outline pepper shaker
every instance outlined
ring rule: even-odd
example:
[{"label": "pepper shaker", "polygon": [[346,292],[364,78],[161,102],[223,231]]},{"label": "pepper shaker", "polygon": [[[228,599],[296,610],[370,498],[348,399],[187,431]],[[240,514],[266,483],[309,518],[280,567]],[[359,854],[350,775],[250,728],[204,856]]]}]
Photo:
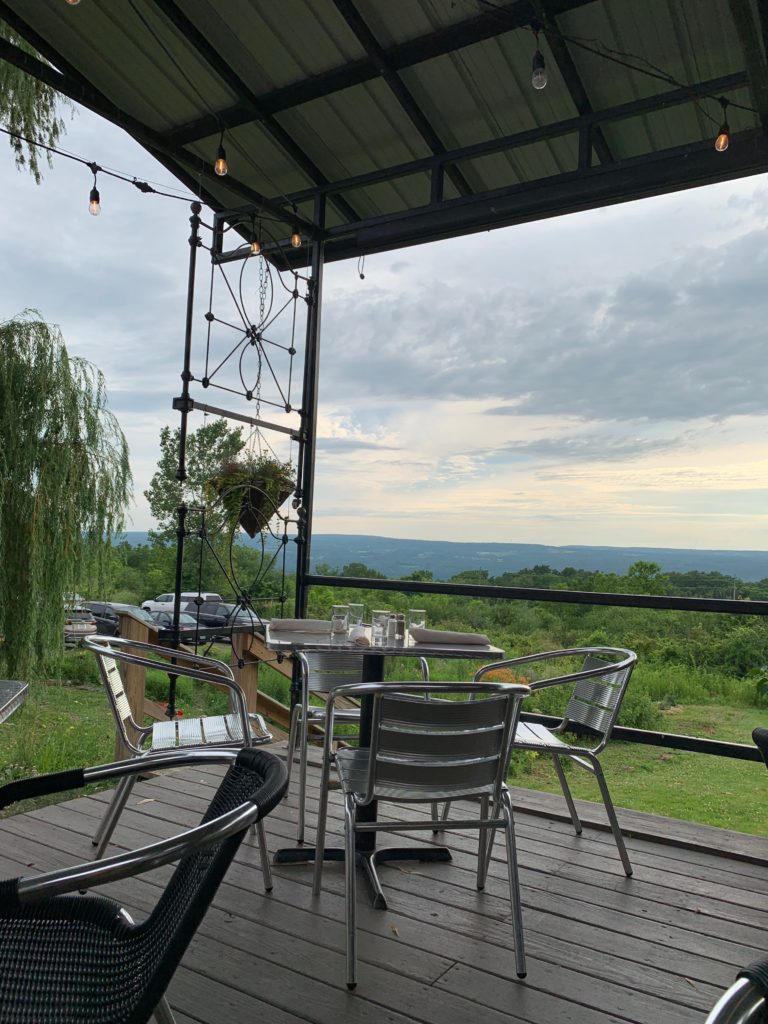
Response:
[{"label": "pepper shaker", "polygon": [[399,644],[404,644],[405,638],[405,614],[399,613],[396,618],[395,641]]}]

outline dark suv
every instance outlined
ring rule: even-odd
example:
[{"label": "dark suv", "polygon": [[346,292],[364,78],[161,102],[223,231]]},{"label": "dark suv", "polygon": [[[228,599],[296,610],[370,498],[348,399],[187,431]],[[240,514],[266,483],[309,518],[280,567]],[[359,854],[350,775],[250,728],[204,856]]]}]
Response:
[{"label": "dark suv", "polygon": [[217,601],[208,601],[198,605],[193,600],[185,606],[184,611],[198,620],[201,627],[220,628],[224,631],[228,630],[234,625],[241,625],[250,626],[259,622],[255,614],[236,604]]},{"label": "dark suv", "polygon": [[119,635],[119,616],[121,612],[129,612],[135,617],[145,622],[154,628],[155,624],[150,615],[138,606],[112,602],[92,602],[86,604],[96,622],[98,633],[102,635]]}]

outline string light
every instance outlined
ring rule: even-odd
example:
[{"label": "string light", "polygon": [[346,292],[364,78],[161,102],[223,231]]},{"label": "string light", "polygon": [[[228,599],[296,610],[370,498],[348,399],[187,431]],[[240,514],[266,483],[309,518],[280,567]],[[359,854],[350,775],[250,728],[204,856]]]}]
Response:
[{"label": "string light", "polygon": [[224,129],[222,129],[221,133],[219,146],[216,153],[216,158],[214,164],[215,173],[219,176],[225,176],[228,172],[228,167],[225,148],[223,144],[224,134]]},{"label": "string light", "polygon": [[[297,223],[294,223],[291,235],[291,246],[294,248],[299,248],[302,244],[302,237]],[[297,209],[294,203],[293,208],[294,217],[297,217]]]},{"label": "string light", "polygon": [[725,152],[728,148],[730,140],[729,136],[730,132],[726,117],[726,110],[729,101],[722,96],[719,101],[722,107],[723,113],[723,121],[719,129],[719,132],[714,143],[714,147],[717,152]]},{"label": "string light", "polygon": [[255,236],[251,242],[251,251],[253,255],[259,255],[262,250],[262,246],[260,240],[257,238]]},{"label": "string light", "polygon": [[101,212],[100,199],[100,195],[97,186],[97,177],[98,165],[92,164],[91,167],[94,177],[93,186],[90,192],[89,201],[89,213],[93,216],[99,216]]},{"label": "string light", "polygon": [[66,0],[66,1],[69,5],[74,6],[78,5],[80,2],[80,0]]},{"label": "string light", "polygon": [[539,29],[534,29],[536,40],[536,50],[533,56],[532,63],[532,67],[531,84],[533,88],[539,91],[544,89],[547,85],[548,79],[544,57],[539,48]]}]

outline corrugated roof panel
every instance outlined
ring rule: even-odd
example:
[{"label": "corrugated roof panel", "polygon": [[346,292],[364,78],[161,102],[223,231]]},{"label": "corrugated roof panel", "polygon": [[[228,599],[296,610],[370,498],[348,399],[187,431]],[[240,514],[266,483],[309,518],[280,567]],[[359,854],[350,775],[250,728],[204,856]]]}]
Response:
[{"label": "corrugated roof panel", "polygon": [[429,33],[440,27],[457,23],[481,12],[481,6],[467,0],[448,2],[444,0],[410,0],[406,3],[401,0],[385,3],[380,0],[356,0],[356,7],[382,47],[388,47]]},{"label": "corrugated roof panel", "polygon": [[303,147],[311,151],[321,169],[332,179],[364,173],[379,166],[399,163],[429,155],[430,150],[388,88],[382,80],[376,80],[297,107],[279,115],[279,121]]},{"label": "corrugated roof panel", "polygon": [[562,137],[545,148],[539,142],[517,148],[512,155],[502,153],[492,154],[461,162],[461,168],[467,172],[472,171],[484,182],[487,190],[499,189],[529,182],[539,182],[549,177],[576,170],[578,159],[578,141],[573,137]]},{"label": "corrugated roof panel", "polygon": [[183,10],[219,51],[225,54],[234,71],[257,93],[265,93],[365,56],[364,52],[330,0],[280,0],[276,2],[243,3],[221,3],[214,0],[184,0]]},{"label": "corrugated roof panel", "polygon": [[161,130],[233,103],[236,97],[206,65],[199,55],[177,32],[153,5],[137,4],[129,0],[90,0],[85,19],[79,19],[80,9],[74,10],[66,4],[25,4],[24,15],[34,29],[44,37],[55,39],[58,50],[71,65],[87,69],[87,79],[114,103],[155,130]]}]

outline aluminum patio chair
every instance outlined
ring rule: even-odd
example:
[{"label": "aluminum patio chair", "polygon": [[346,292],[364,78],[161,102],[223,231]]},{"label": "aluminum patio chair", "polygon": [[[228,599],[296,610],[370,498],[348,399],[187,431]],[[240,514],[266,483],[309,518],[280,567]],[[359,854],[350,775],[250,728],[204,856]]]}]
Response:
[{"label": "aluminum patio chair", "polygon": [[[341,749],[334,757],[345,805],[345,844],[347,988],[356,986],[356,837],[368,831],[434,830],[436,801],[479,797],[479,814],[471,807],[469,816],[451,823],[451,827],[479,829],[477,889],[484,888],[495,830],[503,828],[506,838],[509,888],[512,908],[516,971],[521,979],[526,973],[522,920],[512,807],[505,781],[510,747],[522,698],[530,692],[526,685],[495,683],[435,683],[401,682],[363,684],[340,687],[330,693],[326,713],[325,748],[318,820],[313,891],[317,896],[321,890],[332,738],[337,701],[351,697],[373,699],[371,748]],[[398,804],[429,804],[431,813],[421,821],[393,819]],[[387,821],[359,821],[357,811],[375,801],[388,801]],[[455,699],[425,700],[425,695]],[[459,699],[477,695],[483,699]]]},{"label": "aluminum patio chair", "polygon": [[[631,877],[632,869],[605,778],[598,757],[607,744],[618,715],[637,657],[634,652],[620,648],[585,647],[541,653],[506,660],[484,666],[475,675],[475,681],[481,681],[493,673],[505,670],[517,676],[527,676],[532,670],[535,674],[542,665],[555,667],[555,673],[545,678],[531,679],[529,683],[532,692],[551,686],[575,684],[561,722],[553,729],[531,720],[531,716],[523,714],[514,739],[513,748],[551,755],[576,833],[581,835],[582,827],[561,761],[565,758],[593,773],[597,781],[625,873]],[[574,725],[587,727],[596,742],[592,745],[566,740],[565,735]],[[557,662],[583,657],[581,669],[576,671],[557,672]]]},{"label": "aluminum patio chair", "polygon": [[[307,757],[310,725],[323,723],[325,719],[325,707],[309,703],[311,694],[326,694],[338,687],[362,682],[363,655],[355,653],[315,652],[298,651],[295,655],[300,674],[300,696],[292,711],[289,734],[287,759],[289,783],[294,759],[298,748],[299,771],[297,842],[304,843],[306,804],[306,781]],[[348,705],[336,708],[335,721],[336,725],[360,725],[360,707]],[[418,658],[423,680],[429,681],[429,671],[426,659]],[[334,740],[354,741],[354,736],[347,733],[334,736]]]},{"label": "aluminum patio chair", "polygon": [[[172,751],[97,767],[72,770],[15,782],[0,788],[0,808],[26,797],[58,792],[108,778],[135,778],[140,772],[206,764],[230,764],[200,825],[168,839],[103,860],[36,875],[0,880],[0,1021],[7,1024],[145,1024],[153,1014],[158,1024],[173,1024],[174,1018],[164,994],[175,970],[213,898],[250,825],[262,821],[281,799],[286,785],[284,764],[274,755],[250,748],[239,751],[208,749]],[[82,894],[82,890],[136,875],[174,861],[180,861],[148,917],[137,925],[117,901],[100,895]]]},{"label": "aluminum patio chair", "polygon": [[[238,748],[271,742],[272,737],[261,715],[248,712],[244,693],[235,680],[230,667],[218,660],[182,651],[118,637],[97,635],[85,639],[84,645],[93,652],[122,741],[135,757],[144,758],[161,750],[186,749],[209,746]],[[119,663],[163,671],[170,675],[204,681],[225,689],[229,692],[231,712],[225,715],[174,719],[144,727],[134,720],[125,691]],[[122,777],[93,839],[97,859],[103,855],[137,779],[136,773]],[[256,827],[260,849],[265,889],[272,889],[271,873],[263,826],[259,823]]]}]

